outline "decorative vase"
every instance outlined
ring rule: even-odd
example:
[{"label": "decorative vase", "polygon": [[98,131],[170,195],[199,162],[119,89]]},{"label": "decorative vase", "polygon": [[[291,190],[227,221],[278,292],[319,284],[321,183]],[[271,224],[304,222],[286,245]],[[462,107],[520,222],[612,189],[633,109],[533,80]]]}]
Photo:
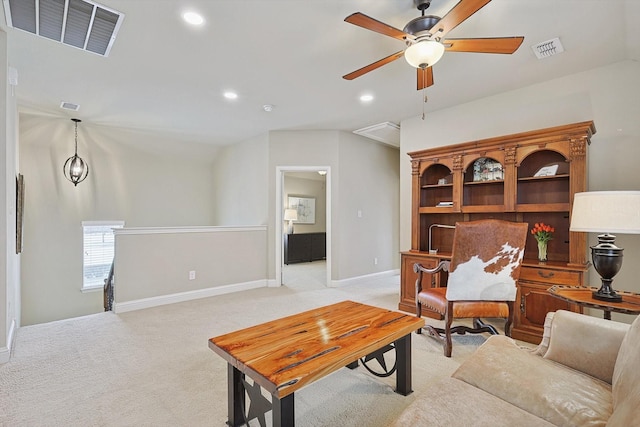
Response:
[{"label": "decorative vase", "polygon": [[538,258],[540,262],[546,262],[547,260],[547,242],[545,241],[538,241]]}]

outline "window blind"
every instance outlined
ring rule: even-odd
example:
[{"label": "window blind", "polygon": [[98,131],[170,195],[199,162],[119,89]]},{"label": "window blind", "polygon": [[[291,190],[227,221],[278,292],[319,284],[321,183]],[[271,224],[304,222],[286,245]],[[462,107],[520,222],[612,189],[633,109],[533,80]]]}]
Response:
[{"label": "window blind", "polygon": [[83,289],[103,287],[113,261],[115,252],[115,237],[113,231],[114,228],[122,228],[125,223],[121,221],[116,221],[112,222],[83,222]]}]

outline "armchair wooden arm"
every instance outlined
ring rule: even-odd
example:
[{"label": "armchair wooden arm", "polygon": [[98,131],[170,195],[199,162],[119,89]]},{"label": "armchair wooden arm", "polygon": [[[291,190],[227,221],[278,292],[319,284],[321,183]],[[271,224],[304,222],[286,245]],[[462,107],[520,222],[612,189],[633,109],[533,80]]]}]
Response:
[{"label": "armchair wooden arm", "polygon": [[[414,272],[418,274],[416,282],[416,295],[422,291],[422,279],[423,273],[433,274],[442,271],[449,272],[450,261],[441,261],[435,268],[431,269],[427,269],[423,267],[420,263],[414,263]],[[433,283],[431,283],[429,287],[433,287]]]}]

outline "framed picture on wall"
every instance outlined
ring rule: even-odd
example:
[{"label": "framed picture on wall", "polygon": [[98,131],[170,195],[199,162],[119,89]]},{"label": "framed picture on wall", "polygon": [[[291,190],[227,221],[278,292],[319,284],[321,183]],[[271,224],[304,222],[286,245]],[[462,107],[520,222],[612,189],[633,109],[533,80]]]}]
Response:
[{"label": "framed picture on wall", "polygon": [[315,198],[311,197],[299,196],[288,196],[287,205],[289,209],[294,209],[297,211],[297,215],[298,219],[294,221],[294,223],[303,224],[315,224]]}]

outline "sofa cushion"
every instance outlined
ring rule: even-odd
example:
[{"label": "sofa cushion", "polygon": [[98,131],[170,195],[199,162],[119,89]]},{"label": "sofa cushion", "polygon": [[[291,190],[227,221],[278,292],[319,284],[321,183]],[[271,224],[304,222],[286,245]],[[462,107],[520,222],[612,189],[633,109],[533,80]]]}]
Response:
[{"label": "sofa cushion", "polygon": [[620,347],[613,374],[612,388],[614,413],[609,422],[608,427],[617,427],[640,426],[640,370],[638,366],[640,359],[640,317],[637,317],[624,338]]},{"label": "sofa cushion", "polygon": [[416,400],[409,405],[392,425],[394,427],[420,426],[447,427],[511,427],[516,426],[539,427],[551,427],[551,424],[483,391],[464,382],[453,378],[447,377],[431,385],[428,390],[416,396]]},{"label": "sofa cushion", "polygon": [[502,336],[492,336],[454,372],[453,377],[460,379],[510,403],[557,426],[579,426],[586,427],[605,426],[612,412],[611,385],[588,375],[552,361],[544,359],[520,348],[512,339]]},{"label": "sofa cushion", "polygon": [[[559,310],[555,314],[550,333],[550,341],[548,349],[544,357],[595,377],[611,384],[613,372],[620,346],[630,325],[567,311]],[[595,329],[599,333],[592,333]]]}]

